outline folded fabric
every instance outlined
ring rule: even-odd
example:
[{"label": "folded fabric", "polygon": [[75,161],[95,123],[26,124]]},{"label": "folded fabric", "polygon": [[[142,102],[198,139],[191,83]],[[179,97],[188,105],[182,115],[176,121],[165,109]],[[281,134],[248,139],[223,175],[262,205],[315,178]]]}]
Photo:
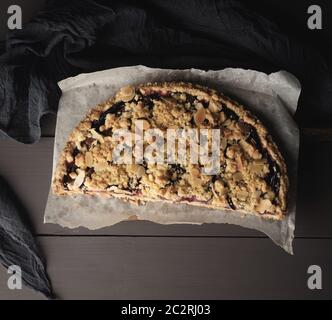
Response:
[{"label": "folded fabric", "polygon": [[331,99],[332,95],[332,80],[329,70],[322,57],[316,52],[284,34],[269,20],[256,13],[238,1],[224,0],[208,1],[190,0],[178,1],[174,0],[124,1],[61,0],[49,2],[33,21],[26,24],[23,29],[10,32],[7,40],[6,51],[0,58],[0,131],[22,142],[29,143],[37,141],[40,136],[40,117],[49,112],[56,112],[60,93],[56,83],[61,79],[80,73],[127,65],[143,64],[151,67],[218,69],[229,67],[249,68],[267,72],[284,69],[294,74],[301,82],[303,90],[300,99],[297,118],[300,125],[311,125],[329,123],[332,117]]},{"label": "folded fabric", "polygon": [[29,287],[44,294],[48,298],[53,298],[51,287],[45,268],[44,262],[31,232],[25,216],[26,212],[4,179],[0,177],[0,263],[7,268],[13,265],[20,266],[22,273],[22,281]]}]

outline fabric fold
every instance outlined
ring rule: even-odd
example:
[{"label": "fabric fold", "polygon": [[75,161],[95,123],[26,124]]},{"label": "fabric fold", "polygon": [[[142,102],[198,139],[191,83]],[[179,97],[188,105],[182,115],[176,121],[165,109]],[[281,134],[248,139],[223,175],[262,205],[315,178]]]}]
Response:
[{"label": "fabric fold", "polygon": [[218,70],[227,67],[249,68],[267,73],[283,70],[293,73],[301,82],[303,90],[300,99],[296,118],[300,126],[323,126],[332,120],[332,110],[330,103],[332,96],[332,81],[328,66],[318,52],[283,33],[278,26],[241,2],[232,0],[201,1],[197,0],[171,1],[156,0],[140,2],[134,1],[109,1],[103,0],[48,1],[43,10],[21,30],[11,31],[8,36],[5,53],[0,57],[0,130],[5,134],[25,143],[35,143],[40,137],[40,119],[44,114],[57,111],[60,92],[56,83],[60,80],[84,72],[89,72],[121,66],[140,65],[165,68],[194,68]]},{"label": "fabric fold", "polygon": [[16,197],[6,181],[0,177],[0,262],[6,269],[15,264],[20,267],[22,272],[21,276],[25,285],[43,294],[48,298],[54,298],[52,291],[50,282],[48,278],[45,266],[45,262],[41,256],[40,251],[30,230],[29,223],[26,216],[22,215],[27,213],[24,208]]}]

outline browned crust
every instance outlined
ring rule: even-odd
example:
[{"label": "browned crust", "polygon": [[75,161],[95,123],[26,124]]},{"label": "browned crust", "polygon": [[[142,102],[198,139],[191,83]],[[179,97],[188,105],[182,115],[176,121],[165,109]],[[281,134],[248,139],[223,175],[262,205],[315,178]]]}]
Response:
[{"label": "browned crust", "polygon": [[[278,198],[280,202],[281,213],[276,215],[270,214],[260,215],[271,219],[279,220],[283,218],[287,209],[287,196],[289,185],[286,164],[277,146],[261,121],[254,116],[240,104],[210,88],[183,82],[166,82],[162,83],[149,83],[136,86],[143,93],[149,91],[157,91],[162,93],[171,92],[182,92],[196,96],[200,99],[209,101],[213,101],[223,103],[238,115],[241,120],[253,126],[256,130],[261,142],[262,146],[268,153],[275,163],[279,166],[280,172],[280,184]],[[55,195],[74,195],[79,193],[83,194],[83,191],[71,191],[65,190],[63,183],[63,178],[66,172],[66,158],[71,155],[78,136],[82,135],[85,136],[91,127],[91,122],[99,118],[104,109],[110,106],[119,100],[118,94],[103,103],[98,105],[92,109],[73,131],[70,136],[66,145],[59,158],[52,183],[52,189]],[[200,206],[217,209],[213,205],[209,205],[198,202],[190,202],[191,205]],[[124,195],[107,194],[107,196],[113,197],[124,198]],[[125,196],[127,200],[137,201],[137,197]],[[140,199],[143,201],[159,201],[155,199]],[[259,215],[253,212],[241,211],[247,214]],[[101,194],[96,192],[91,194]],[[180,203],[186,203],[184,200]]]}]

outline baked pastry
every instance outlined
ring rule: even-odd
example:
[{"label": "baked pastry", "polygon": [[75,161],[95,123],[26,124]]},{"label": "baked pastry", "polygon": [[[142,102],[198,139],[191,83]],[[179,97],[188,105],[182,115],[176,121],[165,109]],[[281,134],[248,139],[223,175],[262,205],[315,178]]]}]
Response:
[{"label": "baked pastry", "polygon": [[[226,210],[235,210],[272,219],[280,220],[285,216],[287,207],[288,180],[285,162],[271,136],[261,122],[241,105],[209,88],[182,82],[176,83],[166,82],[143,84],[135,87],[127,86],[118,91],[116,95],[105,102],[93,108],[86,117],[73,131],[59,159],[52,184],[53,192],[57,195],[73,195],[80,194],[109,196],[137,203],[144,203],[148,201],[162,201],[186,204]],[[198,129],[218,129],[220,133],[219,172],[215,174],[203,174],[202,163],[151,163],[144,157],[135,153],[131,154],[132,164],[116,163],[113,152],[118,142],[114,139],[116,130],[122,129],[137,134],[136,123],[139,119],[143,125],[143,130],[158,128],[160,133],[165,133],[169,129],[185,128]],[[144,141],[142,147],[145,152],[149,141]],[[136,139],[130,147],[134,147]]]}]

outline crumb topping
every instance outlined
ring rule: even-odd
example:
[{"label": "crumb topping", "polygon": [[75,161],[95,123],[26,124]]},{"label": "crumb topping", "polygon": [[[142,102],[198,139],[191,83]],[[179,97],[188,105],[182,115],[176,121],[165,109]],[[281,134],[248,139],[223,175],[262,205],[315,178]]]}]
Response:
[{"label": "crumb topping", "polygon": [[[121,89],[114,98],[92,110],[88,116],[74,131],[66,147],[62,161],[57,172],[54,189],[57,194],[94,193],[103,193],[121,197],[128,200],[163,200],[196,204],[212,207],[243,211],[263,215],[267,214],[279,218],[284,215],[286,208],[286,198],[288,182],[284,162],[272,139],[260,122],[241,106],[210,89],[181,83],[166,83],[162,85],[156,84],[147,84],[136,87],[128,86]],[[215,175],[203,175],[200,164],[151,164],[146,162],[135,164],[113,164],[112,151],[117,146],[112,133],[117,129],[125,129],[137,134],[135,123],[137,119],[142,120],[144,130],[157,127],[164,134],[168,128],[190,128],[207,129],[216,128],[220,129],[220,172]],[[144,150],[148,147],[144,141]],[[131,154],[134,160],[137,155]],[[136,146],[133,140],[132,147]]]}]

